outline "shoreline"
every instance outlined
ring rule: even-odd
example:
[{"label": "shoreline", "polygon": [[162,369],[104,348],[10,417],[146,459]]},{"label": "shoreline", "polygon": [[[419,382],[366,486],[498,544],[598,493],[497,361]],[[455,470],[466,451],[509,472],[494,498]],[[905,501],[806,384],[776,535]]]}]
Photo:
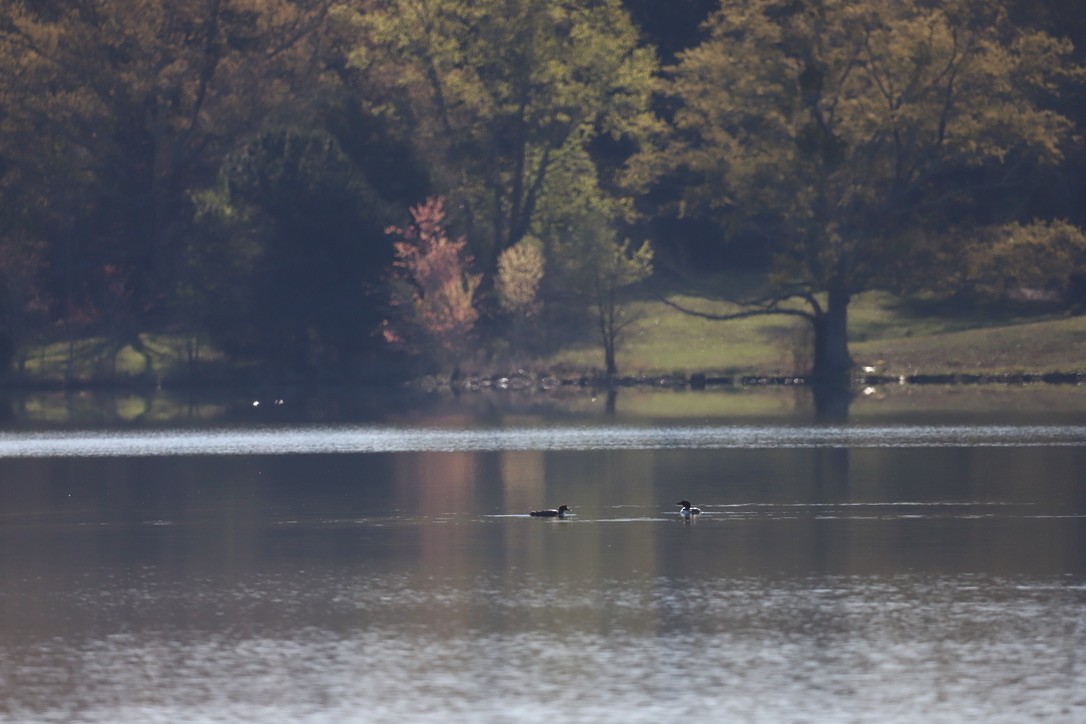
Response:
[{"label": "shoreline", "polygon": [[[629,388],[666,388],[700,390],[708,389],[782,386],[817,387],[810,378],[800,375],[706,375],[699,373],[688,375],[621,375],[613,377],[598,375],[564,376],[517,373],[509,375],[467,375],[454,378],[430,376],[408,383],[408,387],[424,391],[455,390],[462,391],[505,390],[536,390],[547,391],[562,388],[612,389]],[[950,374],[920,373],[905,375],[862,374],[851,377],[849,387],[860,388],[881,385],[1030,385],[1034,384],[1057,385],[1077,385],[1086,383],[1086,372],[1020,373],[962,373]]]},{"label": "shoreline", "polygon": [[[427,392],[446,390],[470,392],[487,390],[512,391],[547,391],[572,388],[594,389],[665,388],[698,390],[711,389],[784,386],[789,387],[814,387],[818,384],[805,375],[763,375],[755,374],[707,375],[702,373],[657,375],[620,375],[612,377],[598,374],[560,375],[520,372],[508,374],[471,374],[455,376],[427,375],[407,381],[288,380],[279,382],[267,379],[222,381],[178,381],[164,380],[153,382],[141,379],[117,380],[79,380],[73,381],[43,380],[0,381],[0,393],[119,391],[192,391],[256,387],[335,388],[370,388],[391,391],[399,389]],[[854,375],[849,378],[849,387],[922,385],[962,386],[985,385],[1086,385],[1086,372],[1054,372],[982,373],[915,373],[906,375],[866,374]]]}]

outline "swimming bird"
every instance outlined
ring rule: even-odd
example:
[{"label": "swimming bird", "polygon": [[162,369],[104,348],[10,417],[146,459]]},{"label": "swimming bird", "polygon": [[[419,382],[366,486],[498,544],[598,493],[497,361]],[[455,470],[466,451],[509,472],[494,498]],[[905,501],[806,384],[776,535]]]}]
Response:
[{"label": "swimming bird", "polygon": [[564,518],[566,514],[570,509],[566,505],[562,505],[557,509],[550,509],[534,511],[530,512],[530,515],[534,517],[553,517]]},{"label": "swimming bird", "polygon": [[692,506],[689,500],[683,500],[676,504],[682,506],[681,510],[678,512],[685,517],[688,517],[702,513],[701,508],[693,507]]}]

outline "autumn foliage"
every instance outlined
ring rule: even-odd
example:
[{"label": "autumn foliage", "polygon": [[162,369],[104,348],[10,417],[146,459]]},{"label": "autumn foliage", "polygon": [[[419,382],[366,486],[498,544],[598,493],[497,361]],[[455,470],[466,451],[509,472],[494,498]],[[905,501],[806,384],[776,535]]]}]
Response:
[{"label": "autumn foliage", "polygon": [[384,337],[388,342],[416,351],[438,349],[457,366],[468,350],[479,314],[475,306],[475,296],[483,275],[470,273],[472,258],[466,254],[467,239],[463,236],[450,240],[446,227],[445,198],[437,195],[410,209],[412,221],[406,228],[390,227],[385,232],[398,238],[394,245],[396,259],[390,278],[390,305],[394,311],[394,317],[383,324]]}]

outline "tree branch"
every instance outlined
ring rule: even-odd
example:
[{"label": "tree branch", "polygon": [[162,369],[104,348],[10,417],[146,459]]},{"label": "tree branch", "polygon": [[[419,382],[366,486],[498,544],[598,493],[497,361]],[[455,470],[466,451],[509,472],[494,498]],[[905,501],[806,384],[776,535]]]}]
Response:
[{"label": "tree branch", "polygon": [[[761,299],[744,301],[726,300],[733,304],[747,308],[736,312],[721,314],[699,311],[672,301],[662,294],[656,294],[658,300],[667,306],[684,314],[714,321],[728,321],[758,316],[778,315],[800,317],[814,324],[825,314],[816,298],[809,292],[797,290],[770,296]],[[811,306],[810,311],[806,310],[779,306],[790,299],[801,299]]]}]

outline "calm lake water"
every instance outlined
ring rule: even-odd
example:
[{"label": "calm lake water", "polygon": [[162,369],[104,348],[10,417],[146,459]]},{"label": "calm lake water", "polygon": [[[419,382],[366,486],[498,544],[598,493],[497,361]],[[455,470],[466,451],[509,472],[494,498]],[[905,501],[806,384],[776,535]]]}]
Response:
[{"label": "calm lake water", "polygon": [[[703,410],[707,397],[639,399],[645,407],[605,415],[589,405],[559,414],[531,404],[509,411],[471,401],[351,422],[233,416],[215,421],[94,425],[19,420],[0,432],[0,720],[24,722],[679,721],[1086,721],[1086,407],[1068,387],[1065,406],[972,403],[935,411],[901,405],[882,413],[857,401],[848,420],[822,424],[800,408],[728,403],[723,412]],[[527,510],[569,504],[575,515],[564,520],[533,519]],[[683,497],[705,511],[687,523],[676,512]]]}]

